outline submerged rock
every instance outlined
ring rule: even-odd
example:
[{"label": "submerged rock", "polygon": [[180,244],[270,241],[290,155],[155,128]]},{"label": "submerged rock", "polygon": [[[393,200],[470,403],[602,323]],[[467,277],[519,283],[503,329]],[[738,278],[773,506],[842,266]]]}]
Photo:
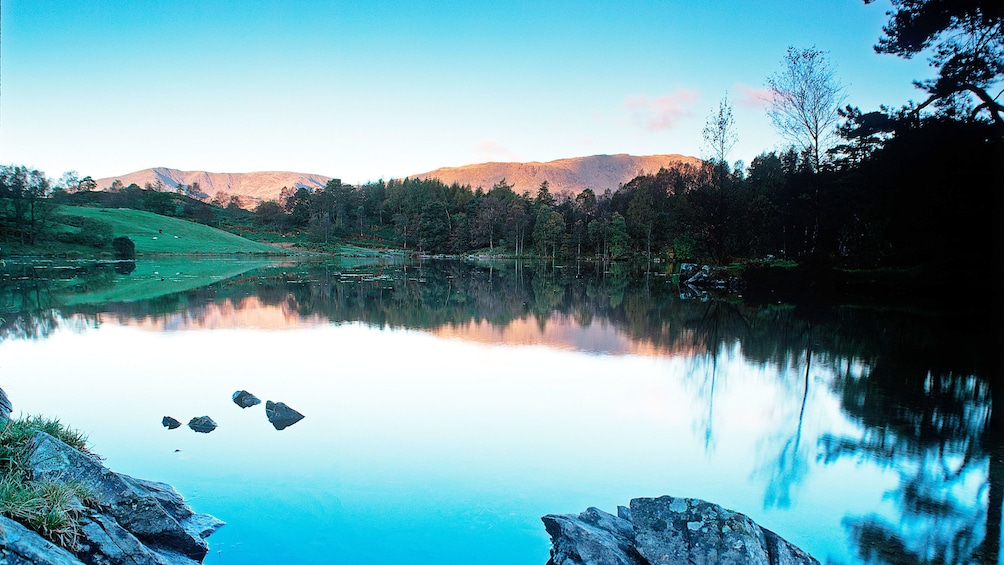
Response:
[{"label": "submerged rock", "polygon": [[201,563],[208,551],[207,537],[224,524],[210,515],[194,513],[184,502],[181,496],[168,485],[138,479],[115,473],[103,466],[97,458],[81,452],[44,432],[38,432],[32,437],[28,463],[34,481],[75,482],[85,487],[97,500],[93,508],[82,508],[83,513],[79,521],[80,533],[74,553],[76,561],[10,561],[14,563],[84,563],[88,564],[127,563],[141,565],[187,565]]},{"label": "submerged rock", "polygon": [[233,394],[232,398],[233,402],[242,408],[248,408],[259,404],[262,402],[256,396],[244,390],[239,390]]},{"label": "submerged rock", "polygon": [[304,418],[304,415],[286,405],[282,402],[273,402],[269,400],[266,403],[266,414],[269,421],[274,426],[276,430],[282,430],[296,423]]},{"label": "submerged rock", "polygon": [[818,561],[774,533],[761,527],[744,515],[698,499],[663,496],[659,498],[639,498],[631,501],[630,508],[618,507],[618,517],[592,508],[578,515],[546,515],[542,519],[552,539],[551,558],[547,565],[668,565],[680,563],[696,565],[819,565]]},{"label": "submerged rock", "polygon": [[187,426],[194,431],[200,433],[207,433],[211,432],[217,428],[217,424],[208,416],[193,417],[189,422]]},{"label": "submerged rock", "polygon": [[162,425],[167,428],[172,430],[177,428],[181,426],[181,422],[172,417],[168,416],[164,416],[162,420]]}]

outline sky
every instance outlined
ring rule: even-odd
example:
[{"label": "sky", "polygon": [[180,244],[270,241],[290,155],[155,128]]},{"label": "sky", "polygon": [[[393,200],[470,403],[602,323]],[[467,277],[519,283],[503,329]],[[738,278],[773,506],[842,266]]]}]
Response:
[{"label": "sky", "polygon": [[506,1],[341,0],[261,1],[3,0],[0,11],[0,163],[29,165],[56,179],[67,170],[101,179],[156,166],[214,172],[292,171],[325,175],[353,183],[407,176],[443,167],[495,161],[543,161],[598,154],[683,154],[707,158],[700,130],[726,94],[733,107],[739,141],[729,158],[749,162],[759,153],[786,147],[765,116],[765,80],[777,71],[788,46],[825,50],[850,103],[867,111],[923,98],[911,81],[933,76],[923,57],[908,61],[872,51],[890,8],[888,0],[866,5],[860,0],[757,1]]}]

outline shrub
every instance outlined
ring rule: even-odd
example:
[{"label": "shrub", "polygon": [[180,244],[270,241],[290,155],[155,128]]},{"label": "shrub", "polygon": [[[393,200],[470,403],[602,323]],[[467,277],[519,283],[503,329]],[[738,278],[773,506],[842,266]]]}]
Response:
[{"label": "shrub", "polygon": [[115,251],[115,256],[117,259],[128,260],[134,260],[136,255],[134,242],[129,237],[121,236],[116,238],[112,241],[112,245]]},{"label": "shrub", "polygon": [[112,240],[113,232],[112,225],[108,222],[100,219],[75,216],[69,216],[62,220],[64,224],[78,229],[77,230],[60,232],[56,234],[57,239],[65,243],[75,243],[99,248],[105,246]]}]

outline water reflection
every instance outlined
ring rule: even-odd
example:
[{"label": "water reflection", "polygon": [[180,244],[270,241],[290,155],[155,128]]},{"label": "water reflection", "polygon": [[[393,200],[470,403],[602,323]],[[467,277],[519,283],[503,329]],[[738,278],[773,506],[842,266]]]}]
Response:
[{"label": "water reflection", "polygon": [[[766,514],[784,522],[781,512],[794,512],[788,528],[803,528],[805,537],[840,538],[844,551],[821,541],[821,557],[876,563],[998,563],[1001,509],[1004,495],[1001,416],[992,410],[1002,391],[992,338],[969,320],[955,320],[920,313],[750,305],[734,301],[684,300],[666,277],[634,274],[619,266],[481,265],[459,262],[347,266],[334,263],[273,264],[266,267],[230,265],[226,277],[211,284],[150,296],[105,302],[87,300],[80,297],[111,292],[123,279],[157,281],[154,273],[173,272],[180,281],[189,267],[142,265],[126,273],[112,265],[14,269],[0,283],[0,339],[42,339],[61,329],[84,332],[110,324],[160,333],[231,329],[295,330],[356,323],[373,328],[418,330],[433,336],[473,344],[535,346],[587,354],[681,360],[685,367],[679,374],[690,433],[712,469],[731,462],[746,440],[755,454],[749,477]],[[865,472],[894,479],[874,505],[832,499],[824,511],[834,513],[842,532],[820,531],[821,524],[797,524],[809,504],[831,495],[826,490],[857,493],[852,485],[816,485],[818,476],[852,481]],[[677,491],[677,482],[656,491],[628,495],[701,494]],[[665,419],[667,407],[657,403],[632,409],[656,411]],[[575,511],[581,508],[550,508],[545,511]],[[736,431],[747,423],[748,437]],[[736,489],[744,482],[732,477]]]}]

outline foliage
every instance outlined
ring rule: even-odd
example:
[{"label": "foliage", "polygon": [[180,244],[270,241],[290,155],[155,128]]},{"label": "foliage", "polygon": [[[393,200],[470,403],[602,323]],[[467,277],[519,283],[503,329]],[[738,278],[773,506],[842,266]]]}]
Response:
[{"label": "foliage", "polygon": [[118,236],[111,242],[117,259],[132,260],[136,258],[135,243],[129,237],[123,236]]},{"label": "foliage", "polygon": [[771,94],[771,100],[767,113],[774,126],[782,136],[796,144],[812,156],[811,168],[818,171],[822,163],[822,158],[828,148],[832,135],[832,129],[840,119],[837,112],[844,100],[843,87],[838,83],[833,69],[824,52],[814,48],[797,49],[790,46],[782,62],[782,69],[767,79],[767,86]]},{"label": "foliage", "polygon": [[705,144],[710,150],[712,161],[721,164],[726,163],[728,156],[738,141],[738,135],[736,128],[731,104],[729,104],[727,93],[720,102],[717,111],[712,112],[708,117],[702,133]]},{"label": "foliage", "polygon": [[51,200],[47,198],[51,192],[51,185],[43,172],[22,166],[0,166],[0,238],[15,238],[23,245],[32,245],[41,237],[47,233],[49,220],[53,208]]},{"label": "foliage", "polygon": [[[915,109],[918,111],[933,103],[949,115],[959,115],[972,119],[984,113],[999,127],[1004,125],[1004,107],[992,90],[999,88],[1004,77],[1004,8],[997,0],[892,0],[893,11],[889,12],[890,19],[875,49],[878,53],[886,53],[908,58],[933,48],[930,64],[937,72],[937,78],[914,83],[929,94],[929,98]],[[864,0],[867,5],[875,0]]]},{"label": "foliage", "polygon": [[68,243],[74,243],[96,248],[106,247],[113,238],[113,229],[110,223],[98,218],[75,216],[64,216],[63,223],[76,229],[56,232],[55,236],[57,240]]}]

